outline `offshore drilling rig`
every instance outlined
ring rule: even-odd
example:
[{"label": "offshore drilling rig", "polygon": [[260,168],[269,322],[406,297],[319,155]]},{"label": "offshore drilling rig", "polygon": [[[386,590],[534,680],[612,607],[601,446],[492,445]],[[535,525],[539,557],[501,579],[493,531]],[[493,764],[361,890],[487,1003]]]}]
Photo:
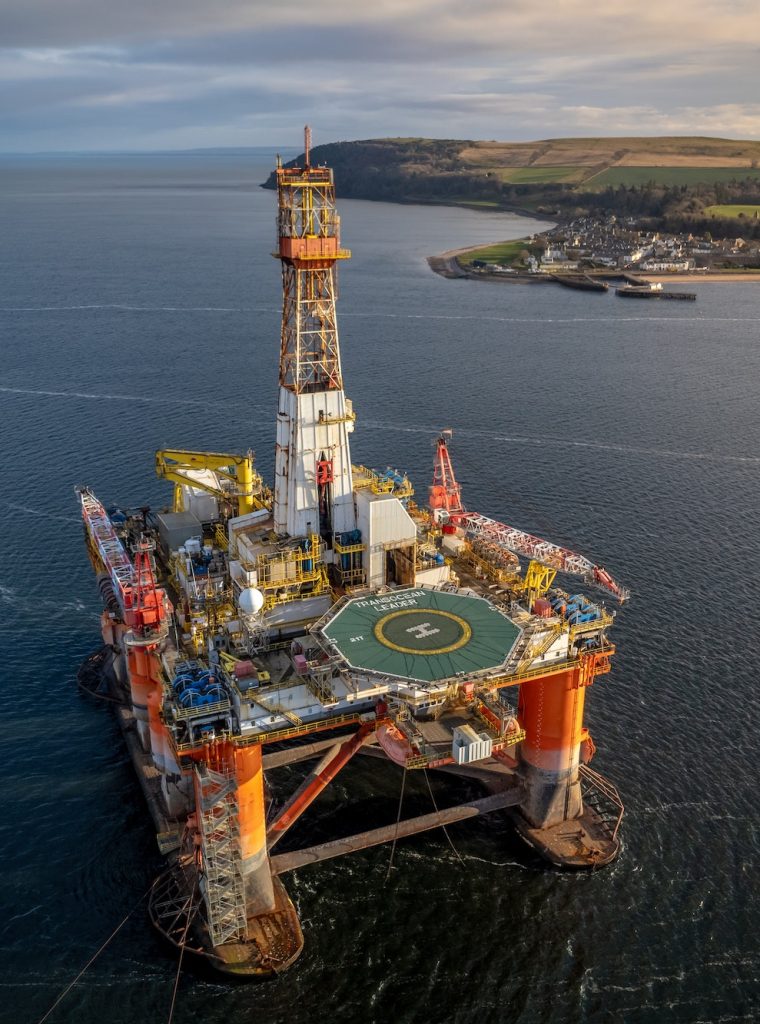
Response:
[{"label": "offshore drilling rig", "polygon": [[[442,431],[437,447],[427,509],[414,503],[411,482],[395,469],[376,471],[351,462],[350,441],[356,417],[343,389],[335,303],[335,267],[351,254],[341,247],[332,171],[311,165],[308,128],[302,166],[278,166],[278,257],[282,265],[283,301],[274,489],[270,490],[256,471],[252,454],[158,451],[155,470],[175,487],[171,512],[108,512],[88,488],[79,488],[87,544],[104,603],[100,666],[118,715],[168,866],[153,887],[149,908],[154,924],[173,944],[206,957],[220,971],[240,976],[266,976],[287,969],[303,948],[303,932],[281,877],[291,870],[482,814],[506,811],[526,843],[556,866],[595,869],[616,857],[623,808],[615,788],[587,765],[595,749],[583,719],[587,687],[610,670],[612,613],[598,600],[556,585],[579,579],[608,599],[623,601],[628,595],[606,570],[565,548],[465,509],[449,453],[450,431]],[[483,784],[483,798],[299,850],[276,853],[277,843],[357,753],[389,760],[406,771],[435,769],[472,778]],[[281,766],[317,760],[285,802],[267,810],[266,775]]]}]

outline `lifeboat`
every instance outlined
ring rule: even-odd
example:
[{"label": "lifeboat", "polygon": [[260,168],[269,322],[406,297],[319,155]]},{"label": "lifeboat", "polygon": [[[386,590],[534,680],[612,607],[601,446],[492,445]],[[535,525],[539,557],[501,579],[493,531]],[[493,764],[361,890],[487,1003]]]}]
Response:
[{"label": "lifeboat", "polygon": [[384,723],[377,728],[376,735],[378,742],[390,760],[402,767],[406,765],[408,758],[416,753],[404,733],[394,723]]}]

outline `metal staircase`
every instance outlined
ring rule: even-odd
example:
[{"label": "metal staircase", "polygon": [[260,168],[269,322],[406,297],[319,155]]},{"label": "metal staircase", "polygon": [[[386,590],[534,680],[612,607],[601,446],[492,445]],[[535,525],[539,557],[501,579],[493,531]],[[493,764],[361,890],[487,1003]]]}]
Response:
[{"label": "metal staircase", "polygon": [[537,631],[542,628],[542,624],[531,623],[523,629],[505,663],[504,669],[505,675],[511,675],[515,673],[524,660],[527,651],[528,651]]},{"label": "metal staircase", "polygon": [[616,839],[625,810],[624,805],[615,786],[605,778],[585,764],[579,764],[579,775],[583,802],[594,810],[609,833],[612,841]]},{"label": "metal staircase", "polygon": [[519,672],[547,652],[553,643],[565,628],[565,622],[559,622],[550,627],[547,631],[536,636],[532,633],[524,651],[514,671]]},{"label": "metal staircase", "polygon": [[333,689],[331,681],[333,677],[333,673],[339,663],[339,659],[334,656],[325,660],[313,660],[308,663],[308,672],[304,679],[305,684],[324,707],[334,706],[338,700]]},{"label": "metal staircase", "polygon": [[287,719],[292,725],[297,727],[302,725],[302,719],[293,711],[285,707],[284,705],[274,698],[270,699],[268,694],[258,697],[259,703],[270,711],[272,715],[281,715]]},{"label": "metal staircase", "polygon": [[246,906],[243,880],[240,871],[240,854],[237,793],[237,785],[234,777],[210,770],[206,765],[195,768],[197,790],[199,797],[197,810],[203,860],[203,892],[212,944],[216,946],[245,936],[247,924]]}]

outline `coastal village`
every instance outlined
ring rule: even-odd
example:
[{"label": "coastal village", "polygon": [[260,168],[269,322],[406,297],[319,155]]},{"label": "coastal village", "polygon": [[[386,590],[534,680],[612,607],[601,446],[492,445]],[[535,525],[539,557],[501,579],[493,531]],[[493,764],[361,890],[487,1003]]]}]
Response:
[{"label": "coastal village", "polygon": [[652,274],[696,274],[725,270],[757,269],[760,265],[760,241],[746,241],[741,237],[714,239],[709,235],[669,234],[659,231],[644,231],[637,229],[633,221],[621,221],[612,215],[603,220],[584,217],[522,240],[505,252],[506,258],[493,262],[478,258],[478,252],[469,253],[469,259],[460,259],[470,272],[485,274],[515,274],[544,275],[600,273],[611,276],[616,272]]}]

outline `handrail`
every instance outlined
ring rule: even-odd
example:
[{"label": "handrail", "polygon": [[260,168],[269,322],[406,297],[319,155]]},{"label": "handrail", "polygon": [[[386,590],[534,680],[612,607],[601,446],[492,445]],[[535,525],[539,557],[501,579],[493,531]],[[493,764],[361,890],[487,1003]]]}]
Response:
[{"label": "handrail", "polygon": [[331,728],[361,720],[361,715],[356,713],[337,716],[333,718],[322,719],[309,723],[305,723],[300,727],[291,726],[291,727],[257,734],[249,737],[240,737],[250,744],[265,744],[308,734],[323,729]]},{"label": "handrail", "polygon": [[178,708],[175,706],[172,710],[173,716],[175,720],[181,720],[213,714],[231,709],[231,705],[230,701],[226,699],[215,703],[187,708]]},{"label": "handrail", "polygon": [[612,834],[612,841],[616,839],[625,810],[624,805],[616,788],[613,784],[587,765],[579,764],[579,774],[591,788],[595,789],[617,809],[617,819]]}]

